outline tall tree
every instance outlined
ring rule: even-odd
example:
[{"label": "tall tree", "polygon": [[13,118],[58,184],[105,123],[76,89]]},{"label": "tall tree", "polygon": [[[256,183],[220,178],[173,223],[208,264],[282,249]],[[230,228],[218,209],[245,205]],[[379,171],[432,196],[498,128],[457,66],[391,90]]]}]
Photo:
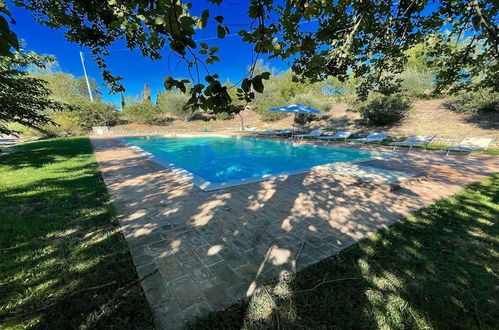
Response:
[{"label": "tall tree", "polygon": [[144,86],[141,94],[142,102],[151,102],[151,92],[150,88],[147,83]]},{"label": "tall tree", "polygon": [[[86,81],[84,76],[83,76],[76,78],[75,83],[75,92],[86,97],[87,98],[89,98],[89,94],[87,84],[86,86]],[[89,83],[91,92],[93,97],[95,101],[100,101],[102,97],[102,92],[97,82],[94,78],[90,77],[89,78]]]},{"label": "tall tree", "polygon": [[50,98],[51,91],[46,88],[46,81],[29,75],[25,70],[27,66],[32,65],[43,67],[46,62],[54,61],[52,57],[38,55],[32,52],[28,53],[22,51],[13,53],[9,56],[0,56],[0,134],[9,134],[18,133],[8,128],[5,123],[15,122],[29,127],[36,128],[40,125],[50,123],[51,119],[44,113],[47,110],[62,110],[64,105],[61,103]]},{"label": "tall tree", "polygon": [[[372,90],[388,93],[397,90],[399,83],[396,77],[402,71],[407,58],[406,51],[416,44],[430,40],[434,46],[432,56],[440,58],[441,74],[437,75],[437,86],[459,85],[464,88],[469,86],[462,78],[462,73],[475,76],[479,73],[482,77],[477,84],[499,90],[499,37],[498,33],[499,1],[477,0],[451,0],[439,1],[417,0],[285,0],[249,0],[247,12],[248,21],[232,25],[222,16],[215,16],[210,20],[210,11],[204,2],[189,2],[171,0],[147,1],[114,0],[102,1],[76,0],[15,0],[16,4],[31,10],[38,21],[51,27],[67,29],[66,36],[69,40],[90,47],[97,63],[103,69],[103,76],[115,90],[122,90],[119,77],[115,77],[107,70],[105,57],[109,46],[119,40],[125,40],[130,49],[139,48],[144,56],[154,59],[160,58],[164,47],[185,62],[191,73],[192,86],[189,105],[218,112],[227,110],[231,100],[226,87],[221,84],[217,74],[210,73],[207,66],[220,60],[217,54],[219,47],[194,40],[198,30],[211,28],[221,40],[228,35],[232,26],[245,26],[238,33],[243,41],[253,45],[254,59],[249,71],[241,80],[238,98],[249,102],[264,89],[263,81],[269,78],[269,72],[255,73],[256,60],[263,54],[292,61],[292,70],[303,79],[315,81],[331,76],[344,81],[351,73],[362,82],[357,88],[359,95],[364,96]],[[167,89],[177,88],[183,91],[188,80],[170,78],[164,81]],[[452,39],[467,40],[467,46],[457,52],[447,46]],[[224,0],[209,0],[215,4],[225,6]],[[201,12],[198,17],[193,12]]]},{"label": "tall tree", "polygon": [[126,99],[125,101],[124,93],[122,92],[120,92],[120,98],[121,110],[124,110],[126,105]]}]

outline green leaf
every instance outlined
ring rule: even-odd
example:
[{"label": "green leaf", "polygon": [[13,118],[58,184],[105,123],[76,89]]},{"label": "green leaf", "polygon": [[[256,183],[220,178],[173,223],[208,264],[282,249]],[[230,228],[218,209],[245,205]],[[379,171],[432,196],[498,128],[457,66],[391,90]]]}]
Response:
[{"label": "green leaf", "polygon": [[213,18],[220,24],[222,24],[224,20],[224,17],[222,16],[217,16]]},{"label": "green leaf", "polygon": [[10,29],[7,21],[1,16],[0,17],[0,31],[9,31]]},{"label": "green leaf", "polygon": [[219,25],[217,27],[217,37],[221,39],[225,38],[225,37],[227,33],[223,26]]},{"label": "green leaf", "polygon": [[204,9],[201,14],[200,20],[199,22],[199,26],[201,29],[205,27],[206,27],[208,21],[209,15],[209,9]]},{"label": "green leaf", "polygon": [[252,3],[248,9],[248,17],[253,18],[254,18],[258,17],[259,11],[259,6],[257,4],[253,3]]},{"label": "green leaf", "polygon": [[252,82],[253,89],[257,92],[259,93],[263,93],[264,89],[264,86],[262,82],[262,78],[259,76],[255,76]]},{"label": "green leaf", "polygon": [[210,47],[210,53],[213,54],[219,51],[220,49],[221,48],[217,46],[214,46]]},{"label": "green leaf", "polygon": [[248,92],[250,91],[251,83],[250,79],[248,78],[244,78],[241,84],[241,88],[244,92]]},{"label": "green leaf", "polygon": [[174,86],[174,81],[172,77],[169,76],[164,78],[164,86],[166,90],[171,90]]},{"label": "green leaf", "polygon": [[264,72],[259,75],[263,78],[262,79],[268,80],[270,77],[271,73],[269,72]]},{"label": "green leaf", "polygon": [[207,43],[203,42],[201,42],[200,45],[203,49],[208,49],[209,47]]},{"label": "green leaf", "polygon": [[154,21],[156,25],[162,25],[164,23],[164,19],[162,17],[158,16],[156,18],[155,16],[155,21]]}]

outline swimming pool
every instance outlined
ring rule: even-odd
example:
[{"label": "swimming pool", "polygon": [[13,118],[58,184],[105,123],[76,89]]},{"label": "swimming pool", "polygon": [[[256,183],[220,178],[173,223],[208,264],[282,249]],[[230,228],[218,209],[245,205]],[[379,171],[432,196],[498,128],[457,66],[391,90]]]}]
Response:
[{"label": "swimming pool", "polygon": [[264,180],[282,175],[296,174],[308,171],[315,166],[340,162],[358,162],[374,158],[378,154],[365,150],[303,144],[295,144],[288,142],[247,137],[215,136],[187,137],[174,137],[147,136],[143,137],[127,137],[120,139],[124,142],[140,151],[144,151],[155,161],[177,172],[204,190],[213,190],[235,185]]}]

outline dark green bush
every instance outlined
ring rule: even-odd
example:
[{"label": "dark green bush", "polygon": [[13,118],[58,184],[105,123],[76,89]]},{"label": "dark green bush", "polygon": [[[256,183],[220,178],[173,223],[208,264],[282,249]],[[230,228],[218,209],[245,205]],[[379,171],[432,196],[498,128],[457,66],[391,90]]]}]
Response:
[{"label": "dark green bush", "polygon": [[81,127],[89,132],[93,126],[113,126],[119,124],[119,111],[115,107],[115,106],[109,103],[99,102],[92,102],[85,100],[78,103],[75,103],[77,116],[78,116]]},{"label": "dark green bush", "polygon": [[397,95],[393,95],[387,96],[383,95],[381,96],[376,96],[363,103],[358,106],[358,110],[363,118],[376,125],[389,125],[397,123],[407,116],[407,115],[411,109],[411,103]]},{"label": "dark green bush", "polygon": [[499,93],[495,93],[491,91],[487,90],[482,90],[478,91],[465,91],[458,93],[454,99],[446,103],[446,107],[451,110],[460,113],[473,113],[471,114],[487,111],[499,111]]}]

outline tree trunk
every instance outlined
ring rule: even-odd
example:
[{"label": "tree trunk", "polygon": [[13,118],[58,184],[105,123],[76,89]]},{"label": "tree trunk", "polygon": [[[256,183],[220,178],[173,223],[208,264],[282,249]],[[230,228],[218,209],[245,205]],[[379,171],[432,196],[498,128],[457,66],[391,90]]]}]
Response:
[{"label": "tree trunk", "polygon": [[244,121],[242,116],[241,113],[238,113],[238,115],[240,119],[240,130],[243,131],[244,131]]}]

